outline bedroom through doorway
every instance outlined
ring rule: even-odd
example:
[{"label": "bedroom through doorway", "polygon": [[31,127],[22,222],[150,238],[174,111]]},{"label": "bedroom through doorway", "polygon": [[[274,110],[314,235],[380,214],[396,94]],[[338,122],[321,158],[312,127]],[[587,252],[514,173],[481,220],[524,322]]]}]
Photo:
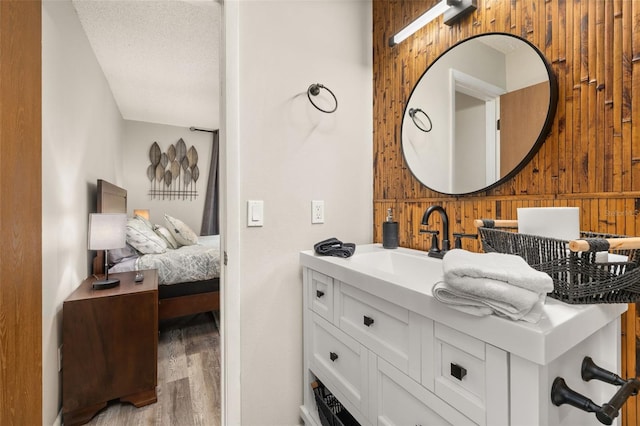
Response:
[{"label": "bedroom through doorway", "polygon": [[[152,223],[164,225],[167,215],[181,220],[200,236],[220,235],[220,204],[225,202],[219,194],[219,146],[222,46],[222,3],[216,1],[165,0],[147,1],[71,0],[92,49],[110,87],[124,121],[123,162],[123,185],[128,191],[128,215],[134,210],[146,210]],[[88,424],[136,423],[140,420],[154,424],[180,424],[171,420],[193,419],[193,424],[221,425],[221,358],[220,319],[221,299],[219,311],[186,315],[161,321],[158,350],[158,402],[139,409],[125,404],[111,404]],[[171,164],[163,167],[164,173],[149,174],[150,165],[156,166],[163,162],[162,155],[183,140],[188,152],[192,146],[196,154],[184,155],[184,160],[177,163],[180,169],[180,182],[170,178]],[[150,149],[155,142],[160,148],[160,159],[156,165]],[[174,184],[180,190],[188,188],[187,195],[176,195]],[[185,171],[189,172],[189,186],[185,187]]]}]

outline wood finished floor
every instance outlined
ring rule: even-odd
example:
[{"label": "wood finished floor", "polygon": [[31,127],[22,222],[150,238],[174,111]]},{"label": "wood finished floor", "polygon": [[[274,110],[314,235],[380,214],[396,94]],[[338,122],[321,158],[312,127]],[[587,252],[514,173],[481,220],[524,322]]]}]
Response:
[{"label": "wood finished floor", "polygon": [[132,426],[151,425],[192,426],[220,426],[220,338],[218,328],[219,321],[210,313],[163,322],[160,326],[158,350],[158,370],[157,403],[136,409],[132,404],[112,403],[91,420],[88,425],[123,425]]}]

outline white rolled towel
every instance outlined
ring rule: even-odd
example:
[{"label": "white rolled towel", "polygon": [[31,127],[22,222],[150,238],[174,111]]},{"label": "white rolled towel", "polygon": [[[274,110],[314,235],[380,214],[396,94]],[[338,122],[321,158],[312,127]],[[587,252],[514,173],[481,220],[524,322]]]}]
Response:
[{"label": "white rolled towel", "polygon": [[538,295],[548,293],[553,290],[553,281],[548,274],[534,269],[522,258],[515,255],[499,253],[475,253],[460,249],[454,249],[447,252],[443,259],[444,281],[451,285],[465,278],[479,278],[499,281],[534,292]]}]

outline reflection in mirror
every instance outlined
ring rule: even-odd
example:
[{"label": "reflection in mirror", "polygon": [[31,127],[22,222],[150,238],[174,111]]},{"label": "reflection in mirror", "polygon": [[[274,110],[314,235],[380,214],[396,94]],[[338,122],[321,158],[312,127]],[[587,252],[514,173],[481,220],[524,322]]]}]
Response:
[{"label": "reflection in mirror", "polygon": [[[432,128],[432,123],[429,117],[425,112],[418,108],[414,109],[409,109],[408,113],[416,127],[420,130],[424,132],[430,132]],[[425,121],[428,122],[428,127],[425,122]]]},{"label": "reflection in mirror", "polygon": [[[488,189],[511,177],[528,162],[544,140],[552,124],[557,98],[557,85],[550,67],[540,52],[526,40],[509,34],[488,33],[462,41],[445,52],[431,64],[416,84],[406,105],[402,125],[402,148],[405,159],[411,171],[418,180],[431,189],[445,194],[466,194]],[[418,109],[430,118],[431,132],[425,132],[418,127],[409,112]]]}]

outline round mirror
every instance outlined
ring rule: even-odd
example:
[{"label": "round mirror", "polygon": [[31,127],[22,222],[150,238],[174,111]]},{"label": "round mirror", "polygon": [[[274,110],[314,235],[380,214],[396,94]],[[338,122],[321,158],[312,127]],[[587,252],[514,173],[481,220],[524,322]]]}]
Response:
[{"label": "round mirror", "polygon": [[415,86],[405,107],[401,131],[403,155],[412,173],[422,184],[435,191],[447,194],[460,195],[486,190],[501,183],[515,175],[533,156],[545,139],[552,125],[557,101],[557,82],[549,65],[541,52],[527,40],[513,35],[501,33],[489,33],[472,37],[455,45],[442,54],[428,67]]}]

